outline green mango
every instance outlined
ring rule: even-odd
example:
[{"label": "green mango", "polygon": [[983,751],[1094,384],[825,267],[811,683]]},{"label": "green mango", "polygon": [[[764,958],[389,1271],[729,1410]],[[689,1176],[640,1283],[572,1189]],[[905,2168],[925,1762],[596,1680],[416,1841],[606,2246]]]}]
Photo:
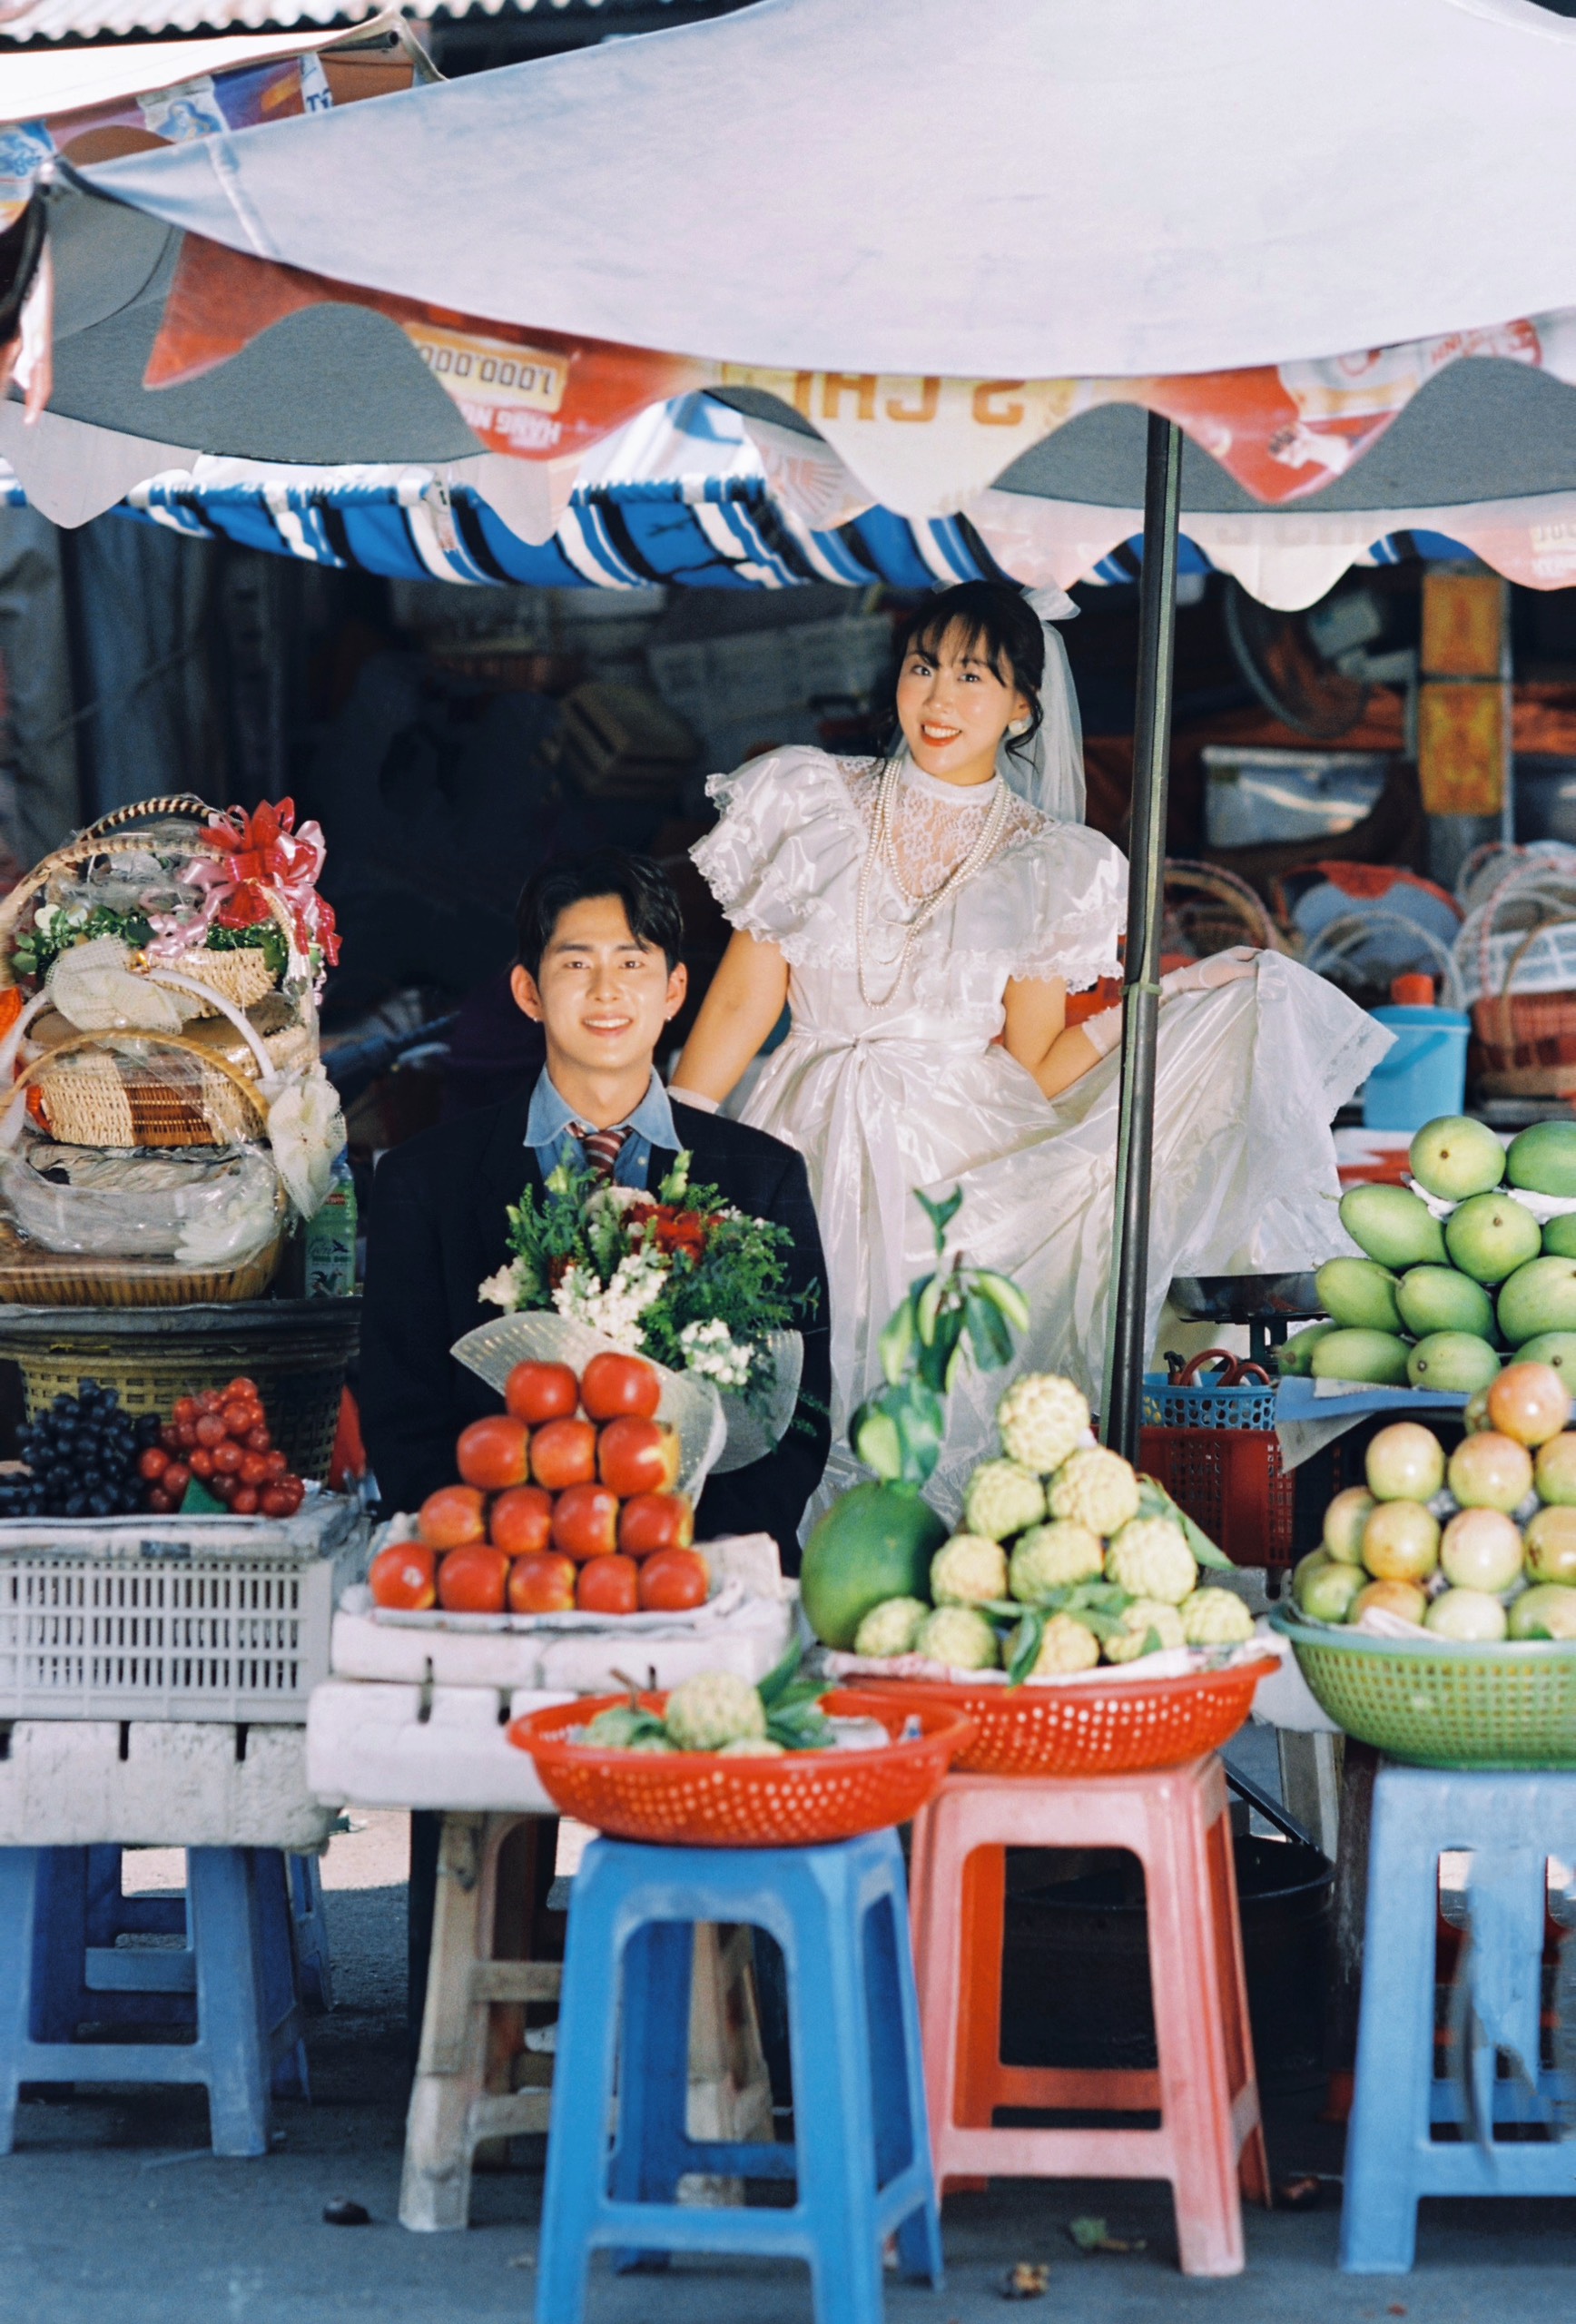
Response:
[{"label": "green mango", "polygon": [[1279,1347],[1271,1352],[1281,1376],[1305,1377],[1310,1375],[1313,1352],[1319,1341],[1340,1326],[1333,1322],[1320,1322],[1293,1334]]},{"label": "green mango", "polygon": [[1500,1290],[1497,1310],[1501,1332],[1507,1342],[1518,1349],[1539,1335],[1576,1332],[1576,1260],[1559,1256],[1540,1256],[1519,1267]]},{"label": "green mango", "polygon": [[1549,1219],[1543,1226],[1542,1246],[1544,1256],[1576,1257],[1576,1213],[1566,1213]]},{"label": "green mango", "polygon": [[1444,1233],[1449,1257],[1455,1267],[1482,1284],[1499,1285],[1542,1251],[1542,1229],[1531,1211],[1507,1193],[1496,1192],[1480,1194],[1462,1202],[1446,1223]]},{"label": "green mango", "polygon": [[1441,1330],[1418,1340],[1407,1358],[1407,1378],[1413,1386],[1471,1394],[1491,1384],[1500,1372],[1502,1359],[1485,1337],[1464,1332]]},{"label": "green mango", "polygon": [[1576,1331],[1553,1331],[1542,1334],[1520,1345],[1516,1351],[1516,1360],[1548,1364],[1561,1374],[1569,1385],[1576,1387]]},{"label": "green mango", "polygon": [[1326,1262],[1317,1272],[1315,1279],[1319,1299],[1335,1323],[1345,1327],[1399,1334],[1403,1323],[1396,1303],[1396,1277],[1373,1260],[1340,1257]]},{"label": "green mango", "polygon": [[1505,1151],[1495,1133],[1482,1123],[1465,1117],[1442,1117],[1424,1125],[1413,1137],[1409,1150],[1409,1166],[1415,1182],[1438,1198],[1457,1202],[1499,1186],[1504,1175]]},{"label": "green mango", "polygon": [[1359,1184],[1349,1188],[1342,1198],[1338,1211],[1343,1226],[1368,1256],[1388,1268],[1402,1269],[1426,1263],[1444,1264],[1446,1256],[1443,1227],[1421,1197],[1406,1187],[1382,1184]]},{"label": "green mango", "polygon": [[1407,1386],[1408,1344],[1397,1334],[1373,1329],[1342,1327],[1321,1340],[1313,1355],[1313,1376],[1375,1384]]},{"label": "green mango", "polygon": [[1440,1333],[1465,1333],[1487,1339],[1494,1329],[1494,1306],[1489,1293],[1479,1282],[1453,1268],[1431,1265],[1413,1268],[1403,1276],[1395,1295],[1404,1327],[1419,1337]]},{"label": "green mango", "polygon": [[1506,1178],[1511,1185],[1550,1196],[1563,1198],[1576,1197],[1576,1119],[1538,1122],[1519,1133],[1509,1147],[1506,1161]]}]

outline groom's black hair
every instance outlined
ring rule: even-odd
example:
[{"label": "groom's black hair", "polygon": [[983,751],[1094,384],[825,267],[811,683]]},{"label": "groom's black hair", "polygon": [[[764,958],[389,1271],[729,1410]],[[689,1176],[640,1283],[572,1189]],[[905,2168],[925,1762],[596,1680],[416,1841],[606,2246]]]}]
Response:
[{"label": "groom's black hair", "polygon": [[663,950],[670,974],[678,964],[684,949],[682,911],[676,891],[663,868],[650,857],[610,848],[547,863],[532,875],[520,894],[516,913],[518,960],[535,980],[538,977],[542,956],[563,913],[578,901],[614,895],[621,901],[631,934],[640,944]]}]

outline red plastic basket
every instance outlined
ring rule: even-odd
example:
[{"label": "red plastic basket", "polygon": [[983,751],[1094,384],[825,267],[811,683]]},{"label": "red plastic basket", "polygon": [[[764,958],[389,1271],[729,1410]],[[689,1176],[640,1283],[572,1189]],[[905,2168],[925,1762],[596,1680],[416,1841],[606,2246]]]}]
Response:
[{"label": "red plastic basket", "polygon": [[855,1679],[852,1688],[860,1699],[910,1709],[960,1712],[973,1723],[973,1738],[957,1751],[953,1763],[960,1772],[1028,1777],[1079,1777],[1131,1772],[1177,1764],[1221,1748],[1246,1721],[1257,1681],[1278,1667],[1272,1657],[1221,1669],[1150,1679],[1114,1676],[1108,1684],[1094,1679],[1009,1689],[916,1679]]},{"label": "red plastic basket", "polygon": [[[532,1754],[544,1787],[562,1812],[616,1837],[661,1844],[724,1847],[760,1847],[830,1843],[910,1820],[939,1788],[952,1761],[972,1735],[971,1720],[955,1705],[876,1702],[863,1694],[833,1693],[823,1699],[828,1711],[881,1718],[893,1739],[888,1747],[862,1750],[827,1750],[759,1758],[730,1758],[713,1753],[646,1753],[590,1748],[563,1740],[565,1730],[586,1724],[598,1711],[628,1700],[624,1695],[585,1699],[526,1715],[509,1724],[509,1741]],[[921,1732],[901,1741],[906,1718],[917,1713]],[[644,1707],[661,1712],[666,1694],[641,1696]]]},{"label": "red plastic basket", "polygon": [[1278,1439],[1274,1430],[1147,1427],[1140,1430],[1140,1464],[1236,1565],[1283,1568],[1291,1562],[1294,1534],[1295,1476],[1282,1466]]}]

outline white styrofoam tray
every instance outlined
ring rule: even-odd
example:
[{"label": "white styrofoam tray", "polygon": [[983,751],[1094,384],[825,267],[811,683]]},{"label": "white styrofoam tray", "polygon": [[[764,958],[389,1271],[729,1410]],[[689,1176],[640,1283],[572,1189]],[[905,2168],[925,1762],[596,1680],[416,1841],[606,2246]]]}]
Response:
[{"label": "white styrofoam tray", "polygon": [[574,1698],[571,1691],[331,1680],[314,1690],[306,1731],[306,1774],[313,1792],[325,1805],[557,1814],[540,1783],[532,1757],[507,1741],[509,1719]]},{"label": "white styrofoam tray", "polygon": [[95,1845],[258,1846],[315,1852],[327,1842],[335,1812],[314,1798],[308,1782],[305,1735],[299,1726],[234,1727],[208,1721],[24,1720],[0,1732],[0,1846],[68,1846]]}]

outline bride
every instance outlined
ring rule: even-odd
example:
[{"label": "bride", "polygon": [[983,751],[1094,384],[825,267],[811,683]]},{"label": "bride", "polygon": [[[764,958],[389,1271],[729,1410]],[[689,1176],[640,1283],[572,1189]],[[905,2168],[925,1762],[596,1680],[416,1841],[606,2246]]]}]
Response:
[{"label": "bride", "polygon": [[[1016,588],[972,582],[938,595],[914,616],[901,643],[892,744],[880,760],[842,760],[808,746],[780,749],[711,783],[722,818],[694,855],[735,931],[675,1074],[675,1097],[713,1107],[727,1098],[789,1005],[792,1029],[761,1069],[742,1116],[804,1154],[820,1220],[832,1293],[833,1451],[818,1505],[862,1474],[845,1443],[849,1414],[880,1378],[878,1334],[912,1278],[931,1265],[930,1228],[911,1190],[966,1195],[953,1234],[973,1261],[1015,1276],[1033,1311],[1017,1367],[1065,1373],[1098,1403],[1106,1334],[1116,1153],[1120,1007],[1069,1027],[1067,994],[1119,972],[1128,866],[1114,844],[1084,825],[1081,745],[1065,648]],[[1278,954],[1236,951],[1175,971],[1162,985],[1150,1228],[1148,1344],[1173,1275],[1301,1269],[1338,1248],[1336,1168],[1328,1122],[1388,1046],[1388,1037],[1334,988]],[[954,1393],[934,1498],[954,1514],[970,1469],[994,1443],[993,1410],[1008,1377],[965,1372]]]}]

